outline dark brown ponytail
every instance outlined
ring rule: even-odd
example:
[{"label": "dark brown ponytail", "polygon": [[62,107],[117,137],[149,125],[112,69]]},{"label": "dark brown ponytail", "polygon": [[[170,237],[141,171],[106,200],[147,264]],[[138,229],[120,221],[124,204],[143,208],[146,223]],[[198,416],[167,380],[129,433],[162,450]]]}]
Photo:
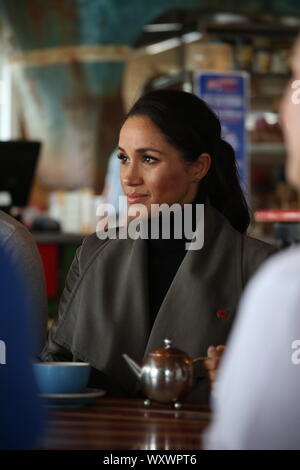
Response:
[{"label": "dark brown ponytail", "polygon": [[246,200],[240,185],[238,171],[234,153],[232,146],[227,142],[221,139],[212,145],[212,165],[206,177],[200,182],[198,196],[199,200],[203,200],[207,197],[212,205],[224,215],[235,229],[242,233],[245,233],[250,223],[250,217]]}]

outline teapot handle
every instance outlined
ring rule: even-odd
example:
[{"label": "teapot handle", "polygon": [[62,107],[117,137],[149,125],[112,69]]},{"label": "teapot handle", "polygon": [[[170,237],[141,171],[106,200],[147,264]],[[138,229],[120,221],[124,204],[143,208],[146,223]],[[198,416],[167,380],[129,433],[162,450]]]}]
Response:
[{"label": "teapot handle", "polygon": [[208,357],[200,356],[197,357],[192,359],[191,362],[194,363],[200,361],[204,361],[209,359]]}]

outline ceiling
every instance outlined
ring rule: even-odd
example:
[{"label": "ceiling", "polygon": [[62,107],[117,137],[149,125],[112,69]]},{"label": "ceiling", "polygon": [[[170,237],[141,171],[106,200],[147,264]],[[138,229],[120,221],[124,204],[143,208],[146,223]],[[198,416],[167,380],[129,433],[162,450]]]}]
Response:
[{"label": "ceiling", "polygon": [[282,15],[277,13],[237,15],[235,13],[230,19],[228,11],[224,14],[199,11],[178,9],[170,11],[158,17],[149,24],[144,27],[142,32],[135,44],[135,48],[155,43],[194,31],[217,33],[235,32],[236,34],[248,32],[251,34],[276,34],[291,35],[295,36],[300,30],[300,3],[299,5],[299,15],[291,14]]}]

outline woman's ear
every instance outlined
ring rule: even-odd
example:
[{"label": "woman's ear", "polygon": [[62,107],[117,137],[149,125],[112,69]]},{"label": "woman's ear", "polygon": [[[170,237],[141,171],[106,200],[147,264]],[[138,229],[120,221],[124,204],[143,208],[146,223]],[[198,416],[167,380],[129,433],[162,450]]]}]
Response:
[{"label": "woman's ear", "polygon": [[199,181],[205,177],[209,170],[211,165],[211,156],[207,153],[202,153],[202,154],[198,156],[197,161],[193,162],[194,170],[194,180],[198,182]]}]

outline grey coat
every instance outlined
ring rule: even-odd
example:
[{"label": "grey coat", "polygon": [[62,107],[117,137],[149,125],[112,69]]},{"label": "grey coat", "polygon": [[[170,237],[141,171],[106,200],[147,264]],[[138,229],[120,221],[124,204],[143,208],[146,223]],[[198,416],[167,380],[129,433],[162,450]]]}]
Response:
[{"label": "grey coat", "polygon": [[[121,394],[135,394],[138,390],[138,383],[122,357],[124,352],[140,360],[151,351],[162,346],[164,337],[172,337],[174,346],[183,350],[191,356],[205,356],[209,345],[225,344],[232,325],[240,296],[247,282],[260,265],[275,250],[271,246],[242,234],[235,230],[219,212],[207,205],[205,211],[204,247],[200,250],[187,251],[164,299],[151,330],[149,324],[147,274],[147,253],[145,240],[140,239],[114,240],[99,240],[95,234],[86,238],[76,255],[69,273],[59,309],[59,315],[50,332],[48,345],[43,349],[41,360],[77,360],[90,362],[93,367],[101,373],[102,386],[115,391],[119,389]],[[208,401],[208,384],[202,370],[198,368],[195,390],[189,395],[188,400]],[[226,313],[220,315],[220,309]]]}]

